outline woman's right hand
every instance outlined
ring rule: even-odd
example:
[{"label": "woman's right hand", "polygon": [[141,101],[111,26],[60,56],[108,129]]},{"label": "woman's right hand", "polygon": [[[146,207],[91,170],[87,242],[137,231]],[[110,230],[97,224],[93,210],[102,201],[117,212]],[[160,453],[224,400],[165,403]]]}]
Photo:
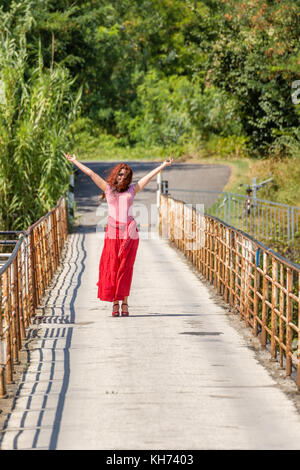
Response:
[{"label": "woman's right hand", "polygon": [[163,163],[164,166],[168,166],[172,164],[174,162],[174,158],[170,158],[166,159]]},{"label": "woman's right hand", "polygon": [[74,163],[76,161],[76,157],[74,153],[71,157],[71,155],[67,153],[66,155],[64,152],[64,156],[71,162]]}]

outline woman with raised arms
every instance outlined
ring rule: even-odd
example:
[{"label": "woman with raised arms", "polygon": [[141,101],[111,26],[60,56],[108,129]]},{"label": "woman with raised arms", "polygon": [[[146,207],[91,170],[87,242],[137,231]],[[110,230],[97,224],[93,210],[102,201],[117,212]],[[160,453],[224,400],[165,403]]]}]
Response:
[{"label": "woman with raised arms", "polygon": [[163,163],[140,179],[136,184],[132,183],[133,172],[130,166],[125,163],[118,164],[113,167],[106,181],[89,168],[78,161],[75,155],[64,154],[66,158],[91,178],[96,185],[103,191],[108,204],[108,221],[105,235],[104,244],[99,265],[98,298],[103,301],[113,302],[112,316],[116,317],[120,315],[120,309],[119,302],[122,301],[121,310],[121,316],[129,316],[128,305],[128,298],[132,280],[134,264],[139,243],[139,236],[136,223],[132,215],[132,207],[135,195],[140,191],[144,189],[151,180],[154,177],[167,166],[173,164],[173,159],[167,159]]}]

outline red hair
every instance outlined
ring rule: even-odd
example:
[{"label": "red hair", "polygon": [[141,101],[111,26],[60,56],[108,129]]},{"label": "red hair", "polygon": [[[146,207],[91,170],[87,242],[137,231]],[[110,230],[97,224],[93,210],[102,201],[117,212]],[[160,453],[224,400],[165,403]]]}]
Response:
[{"label": "red hair", "polygon": [[[106,180],[106,181],[113,189],[114,190],[118,192],[123,192],[127,191],[128,188],[132,181],[133,172],[130,166],[125,163],[121,163],[113,167],[109,174],[109,175]],[[118,184],[117,177],[119,173],[119,172],[124,169],[126,173],[126,174],[122,181]],[[104,191],[100,198],[105,199],[105,194]]]}]

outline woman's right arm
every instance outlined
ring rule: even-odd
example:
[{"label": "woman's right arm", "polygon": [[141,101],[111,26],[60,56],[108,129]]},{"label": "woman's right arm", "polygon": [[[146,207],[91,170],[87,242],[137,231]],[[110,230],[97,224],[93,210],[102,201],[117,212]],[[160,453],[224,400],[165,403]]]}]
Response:
[{"label": "woman's right arm", "polygon": [[105,192],[107,186],[107,182],[97,174],[91,170],[91,169],[79,162],[77,160],[75,155],[72,156],[68,154],[64,154],[65,157],[82,171],[90,177],[93,181],[101,190]]}]

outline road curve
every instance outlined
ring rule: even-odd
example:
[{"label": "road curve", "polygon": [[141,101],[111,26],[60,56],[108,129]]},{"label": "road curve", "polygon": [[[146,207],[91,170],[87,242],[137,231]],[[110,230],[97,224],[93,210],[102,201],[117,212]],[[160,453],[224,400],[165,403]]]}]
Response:
[{"label": "road curve", "polygon": [[[170,188],[209,191],[222,191],[229,179],[231,172],[230,167],[225,165],[194,163],[175,163],[171,166],[166,168],[162,171],[162,179],[167,180]],[[99,194],[101,193],[95,184],[91,183],[90,178],[79,171],[76,177],[75,195],[79,217],[78,224],[91,227],[99,222],[99,218],[96,210],[100,205]],[[134,202],[145,206],[149,214],[149,223],[156,224],[155,211],[153,211],[153,218],[150,217],[151,209],[151,205],[156,205],[156,199],[157,181],[155,176],[142,192],[138,193]],[[158,166],[160,162],[150,162],[128,161],[133,171],[133,182],[135,182],[150,171]],[[108,175],[110,169],[119,162],[82,162],[90,168],[104,178]],[[188,193],[180,192],[176,192],[176,197],[184,196],[188,199],[184,202],[197,202],[196,193],[194,199]]]}]

